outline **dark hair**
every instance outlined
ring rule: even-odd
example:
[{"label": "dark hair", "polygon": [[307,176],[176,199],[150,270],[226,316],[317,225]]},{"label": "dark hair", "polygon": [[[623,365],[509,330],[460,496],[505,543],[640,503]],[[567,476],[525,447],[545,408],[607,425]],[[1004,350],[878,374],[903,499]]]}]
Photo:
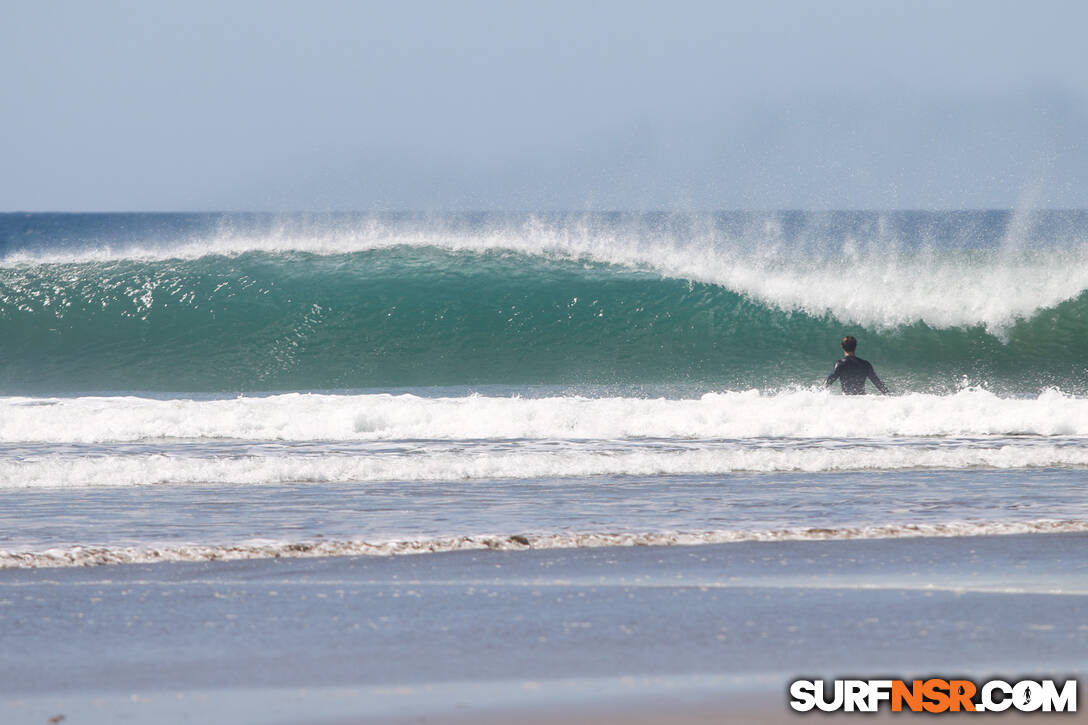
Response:
[{"label": "dark hair", "polygon": [[841,344],[842,348],[845,352],[855,352],[857,345],[857,339],[849,335],[842,338]]}]

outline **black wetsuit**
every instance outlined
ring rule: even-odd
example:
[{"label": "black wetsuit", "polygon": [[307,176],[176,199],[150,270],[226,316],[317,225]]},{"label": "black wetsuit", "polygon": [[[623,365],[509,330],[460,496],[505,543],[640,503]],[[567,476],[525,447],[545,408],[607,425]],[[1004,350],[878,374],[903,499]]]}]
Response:
[{"label": "black wetsuit", "polygon": [[885,395],[889,394],[888,389],[877,376],[871,364],[867,361],[848,354],[836,363],[834,369],[825,382],[828,387],[839,378],[844,394],[850,395],[860,395],[865,393],[865,382],[866,378],[872,381],[879,391]]}]

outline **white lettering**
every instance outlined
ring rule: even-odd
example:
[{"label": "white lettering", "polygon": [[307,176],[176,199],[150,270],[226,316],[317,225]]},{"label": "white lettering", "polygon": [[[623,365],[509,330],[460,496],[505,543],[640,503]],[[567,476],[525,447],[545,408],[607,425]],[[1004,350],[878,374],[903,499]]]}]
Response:
[{"label": "white lettering", "polygon": [[[993,680],[986,683],[982,689],[981,693],[982,707],[976,707],[976,710],[981,709],[985,711],[992,711],[999,712],[1007,710],[1012,704],[1011,696],[1013,689],[1007,682],[1000,680]],[[1003,696],[1001,700],[995,700],[993,695],[995,691],[1001,692]]]},{"label": "white lettering", "polygon": [[1043,710],[1047,712],[1053,711],[1062,712],[1077,712],[1077,680],[1073,679],[1065,682],[1060,693],[1059,693],[1053,680],[1043,680],[1042,685],[1044,701]]},{"label": "white lettering", "polygon": [[816,688],[815,684],[811,681],[805,680],[797,680],[792,683],[790,689],[790,694],[792,698],[790,705],[795,711],[804,712],[810,711],[816,705],[816,698],[815,694]]},{"label": "white lettering", "polygon": [[844,683],[840,680],[835,680],[833,686],[834,697],[829,702],[826,698],[826,686],[823,680],[817,680],[819,691],[816,704],[819,709],[826,712],[832,712],[841,708],[844,701]]},{"label": "white lettering", "polygon": [[870,687],[867,712],[874,712],[878,711],[880,702],[890,700],[892,684],[892,680],[869,680]]},{"label": "white lettering", "polygon": [[[1074,679],[1061,682],[1050,680],[1022,680],[1012,684],[1003,680],[991,680],[982,684],[972,702],[967,702],[964,694],[978,684],[957,680],[951,681],[949,701],[955,710],[972,705],[976,712],[1002,712],[1013,708],[1022,712],[1076,712],[1078,681]],[[851,680],[797,680],[791,683],[789,689],[791,709],[800,712],[809,712],[816,708],[825,712],[879,712],[882,703],[892,701],[893,689],[906,681],[849,679]],[[941,685],[942,680],[929,680],[925,687]],[[916,699],[907,702],[912,709],[918,709]]]},{"label": "white lettering", "polygon": [[867,704],[869,687],[866,681],[860,680],[847,680],[845,684],[844,702],[845,706],[845,711],[850,712],[859,711],[863,712],[868,711]]},{"label": "white lettering", "polygon": [[1042,706],[1042,688],[1038,683],[1028,680],[1018,682],[1013,688],[1012,700],[1015,707],[1022,712],[1029,712],[1037,710]]}]

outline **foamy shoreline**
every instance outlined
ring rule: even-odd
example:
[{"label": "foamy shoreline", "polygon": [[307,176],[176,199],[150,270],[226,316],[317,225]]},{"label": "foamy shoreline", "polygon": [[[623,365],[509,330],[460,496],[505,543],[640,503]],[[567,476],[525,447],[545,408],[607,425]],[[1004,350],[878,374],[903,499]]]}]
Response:
[{"label": "foamy shoreline", "polygon": [[367,556],[388,556],[485,550],[508,551],[577,549],[658,546],[693,546],[742,542],[822,541],[837,540],[972,537],[1067,533],[1088,533],[1088,521],[1042,521],[1016,522],[884,525],[878,526],[825,528],[816,527],[753,531],[480,535],[389,541],[323,541],[244,543],[229,545],[105,546],[74,546],[35,551],[0,550],[0,569],[25,569],[175,562],[191,562]]}]

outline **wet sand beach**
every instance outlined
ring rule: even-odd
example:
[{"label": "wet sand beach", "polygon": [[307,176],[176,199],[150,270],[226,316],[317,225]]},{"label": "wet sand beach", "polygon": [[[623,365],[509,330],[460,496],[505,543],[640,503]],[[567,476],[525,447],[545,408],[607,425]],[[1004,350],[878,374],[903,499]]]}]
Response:
[{"label": "wet sand beach", "polygon": [[1035,534],[1019,536],[736,543],[715,545],[530,551],[471,551],[396,557],[357,557],[136,565],[0,571],[0,628],[5,634],[0,663],[0,721],[34,723],[62,713],[72,722],[499,722],[516,714],[520,722],[701,722],[756,713],[761,718],[788,719],[787,686],[794,678],[964,676],[972,679],[1077,676],[1088,671],[1088,541],[1084,534]]}]

